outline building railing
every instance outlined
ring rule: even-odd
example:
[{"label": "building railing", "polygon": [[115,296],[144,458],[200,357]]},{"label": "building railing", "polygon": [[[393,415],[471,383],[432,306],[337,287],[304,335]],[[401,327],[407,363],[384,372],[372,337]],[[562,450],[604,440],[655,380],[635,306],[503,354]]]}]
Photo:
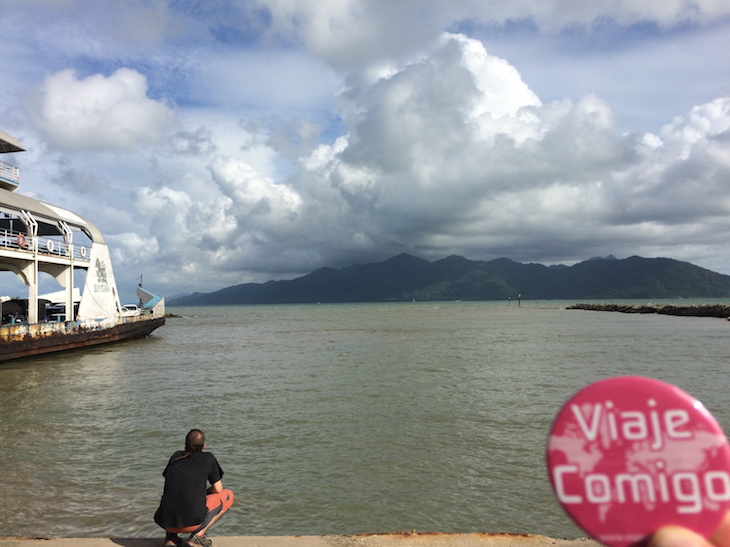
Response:
[{"label": "building railing", "polygon": [[4,162],[0,160],[0,178],[19,184],[19,168]]},{"label": "building railing", "polygon": [[88,262],[90,259],[90,247],[76,244],[69,246],[61,239],[52,238],[43,236],[34,238],[21,232],[6,230],[0,230],[0,248],[11,249],[30,252],[31,253],[36,252],[41,255],[49,256],[70,257],[72,253],[74,261],[83,261]]}]

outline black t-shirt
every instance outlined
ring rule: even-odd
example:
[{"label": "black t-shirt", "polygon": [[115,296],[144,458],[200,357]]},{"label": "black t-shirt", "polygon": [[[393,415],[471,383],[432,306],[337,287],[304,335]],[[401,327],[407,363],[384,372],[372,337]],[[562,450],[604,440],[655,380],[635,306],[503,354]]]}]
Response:
[{"label": "black t-shirt", "polygon": [[222,478],[223,472],[213,454],[208,452],[196,452],[180,459],[176,459],[186,454],[182,451],[177,451],[171,458],[163,474],[166,479],[161,503],[154,517],[155,522],[163,528],[182,528],[203,523],[206,513],[206,494],[208,483],[213,484]]}]

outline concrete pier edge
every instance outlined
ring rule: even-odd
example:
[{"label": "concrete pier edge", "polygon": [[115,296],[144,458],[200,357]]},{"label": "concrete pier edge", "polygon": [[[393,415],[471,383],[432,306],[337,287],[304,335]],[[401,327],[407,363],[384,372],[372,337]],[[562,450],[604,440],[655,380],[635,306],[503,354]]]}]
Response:
[{"label": "concrete pier edge", "polygon": [[[591,539],[583,538],[572,540],[550,538],[545,536],[528,534],[474,533],[433,533],[406,532],[400,533],[349,535],[293,536],[210,536],[213,542],[213,547],[600,547],[599,543]],[[64,538],[0,537],[0,547],[164,547],[164,536],[153,538]]]}]

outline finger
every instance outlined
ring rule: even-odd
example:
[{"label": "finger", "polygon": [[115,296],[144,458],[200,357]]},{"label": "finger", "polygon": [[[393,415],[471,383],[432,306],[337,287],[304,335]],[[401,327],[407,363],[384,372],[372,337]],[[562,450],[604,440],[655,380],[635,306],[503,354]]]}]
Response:
[{"label": "finger", "polygon": [[730,547],[728,544],[714,544],[692,531],[685,528],[673,526],[669,526],[661,529],[653,535],[646,547]]},{"label": "finger", "polygon": [[710,542],[719,547],[730,547],[730,512],[725,517],[717,530],[713,534],[710,538]]}]

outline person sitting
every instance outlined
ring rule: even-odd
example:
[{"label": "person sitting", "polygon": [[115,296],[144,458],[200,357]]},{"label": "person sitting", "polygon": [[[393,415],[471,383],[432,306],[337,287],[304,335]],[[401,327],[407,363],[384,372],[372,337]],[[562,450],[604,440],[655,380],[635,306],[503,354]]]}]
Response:
[{"label": "person sitting", "polygon": [[[229,510],[235,498],[231,490],[223,489],[222,482],[223,471],[212,453],[202,451],[206,445],[204,432],[193,428],[187,435],[185,441],[185,450],[175,452],[171,457],[163,473],[165,480],[163,495],[159,507],[154,516],[155,522],[166,531],[166,547],[183,546],[192,547],[196,544],[202,547],[212,547],[212,541],[206,537],[207,530]],[[190,534],[187,541],[179,537],[179,533]]]}]

